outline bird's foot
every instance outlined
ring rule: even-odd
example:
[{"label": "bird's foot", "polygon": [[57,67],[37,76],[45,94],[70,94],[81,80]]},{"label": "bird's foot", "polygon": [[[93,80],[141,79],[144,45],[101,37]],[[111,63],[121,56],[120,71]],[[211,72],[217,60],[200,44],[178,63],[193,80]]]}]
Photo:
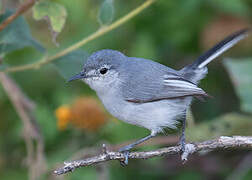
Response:
[{"label": "bird's foot", "polygon": [[124,157],[124,160],[120,161],[120,164],[123,166],[127,166],[128,165],[129,153],[129,152],[132,147],[130,146],[125,146],[119,149],[120,154],[121,153],[123,153]]},{"label": "bird's foot", "polygon": [[185,144],[186,146],[185,137],[183,136],[181,136],[179,142],[179,144],[181,149],[181,153],[182,155],[185,151]]},{"label": "bird's foot", "polygon": [[188,154],[187,156],[186,154],[186,157],[184,157],[186,153],[184,152],[186,152],[185,145],[186,147],[185,138],[182,136],[181,135],[179,142],[180,149],[180,153],[183,165],[186,161],[187,159]]},{"label": "bird's foot", "polygon": [[188,144],[185,145],[185,150],[183,151],[181,155],[181,159],[183,163],[184,164],[188,159],[188,157],[189,155],[194,153],[196,149],[195,145],[193,144],[188,143]]},{"label": "bird's foot", "polygon": [[124,159],[125,160],[121,160],[120,163],[123,167],[127,166],[128,165],[128,161],[129,151],[125,151],[120,153],[123,153]]}]

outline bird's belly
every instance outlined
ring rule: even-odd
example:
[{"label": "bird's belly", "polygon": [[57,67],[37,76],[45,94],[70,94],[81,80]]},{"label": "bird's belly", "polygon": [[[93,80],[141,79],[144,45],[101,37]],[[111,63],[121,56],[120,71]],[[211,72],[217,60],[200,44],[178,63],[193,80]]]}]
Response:
[{"label": "bird's belly", "polygon": [[158,132],[162,131],[162,129],[166,127],[175,129],[178,122],[177,121],[185,112],[190,103],[191,98],[186,98],[184,99],[172,99],[153,102],[145,103],[134,103],[122,100],[123,101],[114,100],[112,104],[110,98],[107,103],[106,99],[102,99],[103,103],[108,111],[114,116],[119,119],[131,124],[139,126],[144,127],[152,131]]}]

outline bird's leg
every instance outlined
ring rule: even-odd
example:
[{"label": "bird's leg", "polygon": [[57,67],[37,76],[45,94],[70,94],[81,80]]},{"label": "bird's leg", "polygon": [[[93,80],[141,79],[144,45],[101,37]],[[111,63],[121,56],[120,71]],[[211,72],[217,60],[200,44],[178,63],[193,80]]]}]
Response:
[{"label": "bird's leg", "polygon": [[133,143],[125,146],[119,149],[119,152],[122,152],[124,154],[124,158],[125,158],[123,162],[120,163],[124,166],[128,164],[128,159],[129,151],[137,145],[157,135],[155,134],[157,133],[153,132],[151,134],[145,137],[140,139]]},{"label": "bird's leg", "polygon": [[185,151],[185,139],[186,141],[185,137],[185,133],[186,119],[186,112],[184,116],[183,115],[182,124],[182,132],[180,137],[179,144],[181,145],[181,149],[182,153]]},{"label": "bird's leg", "polygon": [[137,145],[155,136],[152,135],[149,135],[145,137],[140,139],[133,143],[125,146],[119,149],[119,152],[123,152],[128,151],[133,148]]}]

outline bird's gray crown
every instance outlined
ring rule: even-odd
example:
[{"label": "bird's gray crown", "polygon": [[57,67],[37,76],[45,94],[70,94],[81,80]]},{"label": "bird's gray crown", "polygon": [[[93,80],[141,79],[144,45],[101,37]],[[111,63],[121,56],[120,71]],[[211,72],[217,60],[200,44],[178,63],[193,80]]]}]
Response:
[{"label": "bird's gray crown", "polygon": [[97,69],[105,65],[112,66],[110,67],[114,68],[118,67],[122,63],[126,56],[120,52],[115,50],[105,49],[96,52],[90,55],[84,65],[84,70],[89,71],[87,70],[93,69]]}]

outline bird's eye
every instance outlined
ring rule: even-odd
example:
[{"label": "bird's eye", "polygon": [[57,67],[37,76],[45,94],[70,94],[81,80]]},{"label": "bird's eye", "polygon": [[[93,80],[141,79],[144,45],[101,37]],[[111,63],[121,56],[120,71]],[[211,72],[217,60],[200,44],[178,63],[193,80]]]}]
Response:
[{"label": "bird's eye", "polygon": [[108,70],[107,68],[103,68],[101,69],[100,70],[101,75],[102,74],[106,74]]}]

